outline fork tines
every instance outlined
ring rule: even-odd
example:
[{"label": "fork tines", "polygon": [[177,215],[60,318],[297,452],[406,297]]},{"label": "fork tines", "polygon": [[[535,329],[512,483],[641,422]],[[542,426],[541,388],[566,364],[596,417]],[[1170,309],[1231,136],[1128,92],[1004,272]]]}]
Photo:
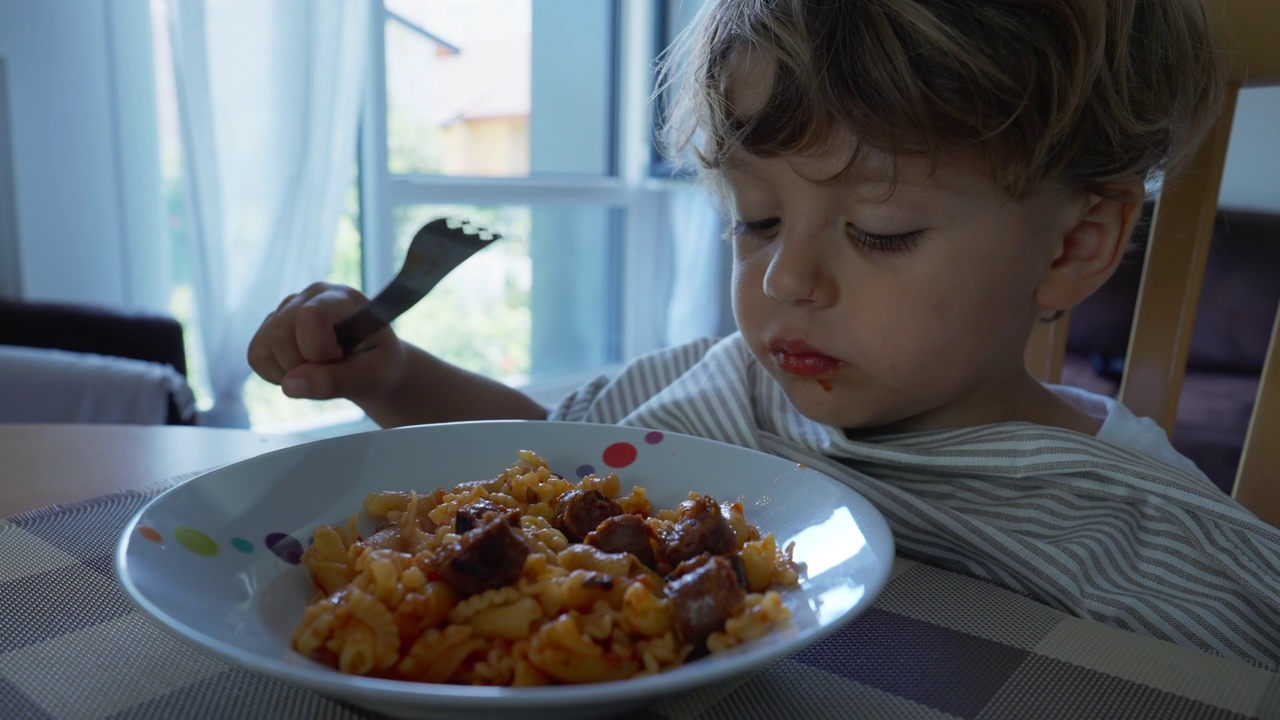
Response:
[{"label": "fork tines", "polygon": [[501,234],[491,231],[484,227],[463,218],[455,217],[440,218],[449,230],[455,231],[459,230],[468,235],[476,235],[480,240],[488,242],[502,238]]}]

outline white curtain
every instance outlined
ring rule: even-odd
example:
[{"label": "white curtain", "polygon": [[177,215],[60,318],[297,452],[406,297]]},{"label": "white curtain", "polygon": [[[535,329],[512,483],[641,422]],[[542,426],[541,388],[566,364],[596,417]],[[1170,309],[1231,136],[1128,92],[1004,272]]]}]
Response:
[{"label": "white curtain", "polygon": [[182,138],[183,180],[188,193],[192,267],[200,333],[214,406],[199,418],[202,425],[249,427],[249,417],[243,401],[243,386],[251,371],[246,362],[246,346],[262,319],[285,295],[328,275],[337,225],[356,156],[359,107],[365,68],[369,16],[368,0],[169,0],[170,29]]},{"label": "white curtain", "polygon": [[666,216],[673,260],[673,277],[666,321],[666,344],[675,345],[703,337],[721,335],[732,330],[726,256],[729,248],[724,239],[722,215],[706,190],[697,183],[684,188],[669,190]]}]

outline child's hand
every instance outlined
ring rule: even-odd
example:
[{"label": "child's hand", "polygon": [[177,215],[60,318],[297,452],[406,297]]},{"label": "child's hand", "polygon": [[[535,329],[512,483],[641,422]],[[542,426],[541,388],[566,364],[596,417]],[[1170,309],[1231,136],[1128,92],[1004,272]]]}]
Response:
[{"label": "child's hand", "polygon": [[247,355],[250,367],[268,382],[280,385],[285,395],[295,398],[316,399],[346,398],[361,403],[380,400],[388,395],[402,371],[405,353],[402,342],[388,326],[362,343],[358,349],[345,357],[337,339],[334,323],[348,316],[368,302],[367,297],[353,288],[327,283],[314,283],[301,292],[286,297],[277,309],[266,317],[250,342]]}]

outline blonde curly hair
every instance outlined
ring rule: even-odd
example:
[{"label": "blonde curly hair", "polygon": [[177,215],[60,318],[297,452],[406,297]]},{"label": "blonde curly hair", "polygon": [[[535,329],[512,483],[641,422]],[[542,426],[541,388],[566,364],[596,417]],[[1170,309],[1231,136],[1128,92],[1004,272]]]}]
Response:
[{"label": "blonde curly hair", "polygon": [[[680,166],[693,160],[714,188],[721,189],[720,167],[734,147],[762,157],[818,152],[841,131],[851,134],[861,148],[873,148],[892,157],[923,156],[936,162],[944,152],[973,151],[987,164],[992,179],[1012,197],[1024,196],[1048,180],[1106,195],[1109,182],[1174,173],[1200,143],[1217,114],[1226,81],[1201,0],[711,0],[659,63],[658,95],[669,102],[660,132],[664,153]],[[735,107],[730,91],[732,77],[746,55],[766,71],[767,99],[748,108]]]}]

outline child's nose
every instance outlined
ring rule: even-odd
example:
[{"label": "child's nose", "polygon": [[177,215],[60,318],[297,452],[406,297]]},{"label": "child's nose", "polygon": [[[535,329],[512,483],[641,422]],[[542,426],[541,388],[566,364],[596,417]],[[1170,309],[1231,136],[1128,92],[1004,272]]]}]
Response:
[{"label": "child's nose", "polygon": [[811,235],[807,237],[788,236],[785,232],[774,240],[774,252],[764,276],[763,287],[765,294],[777,302],[792,305],[827,307],[835,302],[838,288],[829,270],[829,263],[824,261],[820,238]]}]

